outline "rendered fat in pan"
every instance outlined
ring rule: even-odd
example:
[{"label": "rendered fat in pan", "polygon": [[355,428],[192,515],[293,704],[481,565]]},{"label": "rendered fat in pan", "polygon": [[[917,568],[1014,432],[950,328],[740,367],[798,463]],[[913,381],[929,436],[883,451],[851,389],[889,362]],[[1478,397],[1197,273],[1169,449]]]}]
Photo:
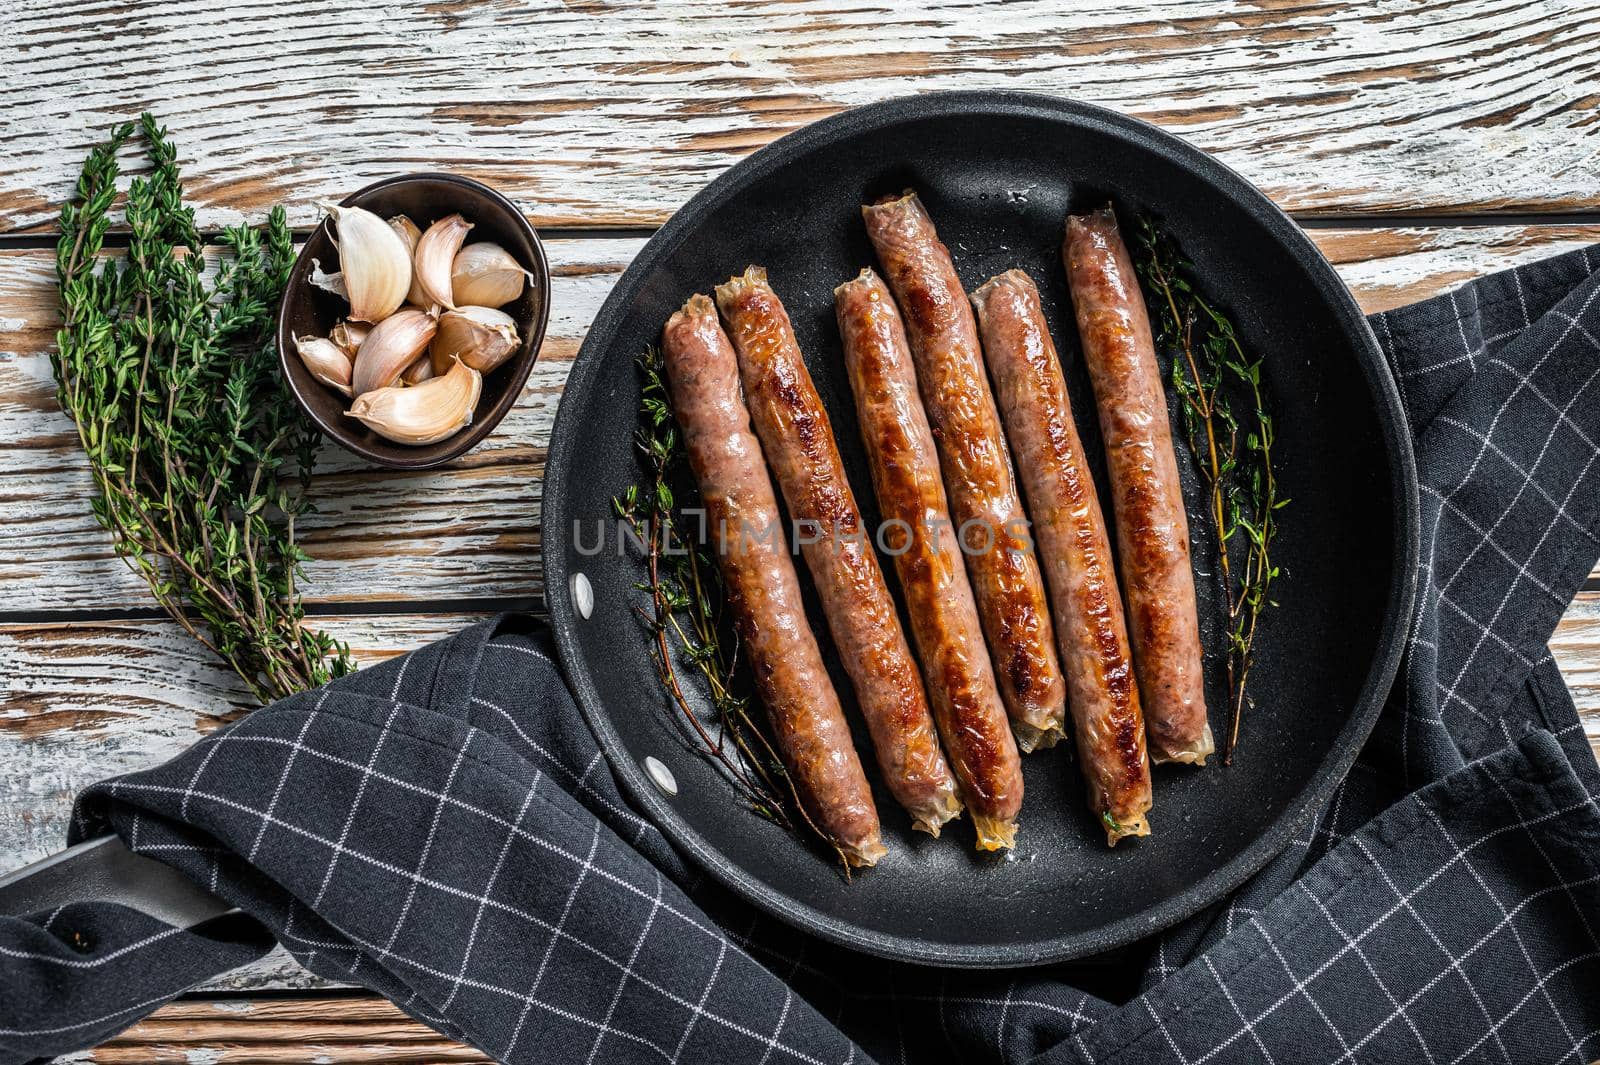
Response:
[{"label": "rendered fat in pan", "polygon": [[1002,696],[1023,750],[1052,745],[1064,734],[1065,686],[1056,652],[1044,587],[1013,475],[1011,458],[984,372],[973,313],[949,255],[920,200],[910,191],[862,208],[867,231],[904,318],[924,406],[939,453],[942,472]]},{"label": "rendered fat in pan", "polygon": [[1162,382],[1143,298],[1112,207],[1068,218],[1063,253],[1084,356],[1095,394],[1112,490],[1122,577],[1150,753],[1154,760],[1200,763],[1215,749],[1207,718],[1189,534]]},{"label": "rendered fat in pan", "polygon": [[1053,621],[1066,679],[1078,755],[1090,807],[1100,819],[1110,845],[1125,836],[1147,835],[1152,792],[1139,694],[1108,534],[1093,479],[1075,426],[1069,394],[1034,282],[1022,270],[1010,270],[993,278],[972,294],[986,361],[1018,469],[1053,610]]},{"label": "rendered fat in pan", "polygon": [[745,399],[765,455],[784,498],[842,664],[850,678],[889,790],[912,817],[915,828],[934,834],[961,809],[920,678],[847,477],[825,408],[806,368],[787,313],[761,267],[753,265],[715,290],[737,356]]},{"label": "rendered fat in pan", "polygon": [[978,614],[949,515],[933,437],[918,392],[916,376],[900,318],[886,285],[869,269],[835,290],[836,309],[848,373],[884,525],[880,545],[894,560],[928,686],[928,694],[947,754],[976,827],[979,848],[989,850],[1012,846],[1023,795],[1023,779],[1017,749],[995,681]]},{"label": "rendered fat in pan", "polygon": [[666,374],[692,470],[700,487],[706,518],[743,648],[782,755],[810,817],[854,865],[872,865],[885,853],[877,813],[848,727],[805,614],[800,591],[759,442],[751,432],[749,414],[741,397],[736,358],[709,297],[698,293],[669,318],[662,335]]}]

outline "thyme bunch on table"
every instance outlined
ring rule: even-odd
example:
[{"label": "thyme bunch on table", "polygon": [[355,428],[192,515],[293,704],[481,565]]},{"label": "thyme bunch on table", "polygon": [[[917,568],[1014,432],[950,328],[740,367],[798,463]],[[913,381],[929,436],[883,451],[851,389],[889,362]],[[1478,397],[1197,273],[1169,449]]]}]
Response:
[{"label": "thyme bunch on table", "polygon": [[94,516],[112,535],[115,552],[142,578],[165,613],[236,672],[259,702],[285,697],[351,671],[348,648],[306,624],[296,578],[306,556],[296,542],[296,520],[311,509],[307,495],[318,435],[296,408],[279,373],[272,334],[274,313],[295,256],[282,208],[274,208],[264,228],[230,227],[219,240],[226,252],[208,281],[202,242],[183,198],[175,151],[163,128],[146,112],[136,126],[147,152],[150,172],[130,182],[125,205],[127,256],[101,255],[117,193],[118,153],[135,134],[135,123],[121,124],[86,160],[74,196],[61,209],[57,264],[62,321],[52,359],[61,408],[74,422],[94,480]]},{"label": "thyme bunch on table", "polygon": [[1147,216],[1139,221],[1137,267],[1153,315],[1157,344],[1171,354],[1170,381],[1179,401],[1185,439],[1208,493],[1226,618],[1227,670],[1230,721],[1223,745],[1223,764],[1230,764],[1238,742],[1259,618],[1273,602],[1269,592],[1280,571],[1270,551],[1279,530],[1278,513],[1290,500],[1279,497],[1274,462],[1275,426],[1261,382],[1262,358],[1246,353],[1229,318],[1198,287],[1193,264],[1183,256],[1173,239]]},{"label": "thyme bunch on table", "polygon": [[[660,349],[651,347],[637,358],[642,388],[636,443],[646,466],[646,479],[612,500],[615,513],[626,525],[646,565],[646,579],[634,586],[649,597],[649,606],[635,609],[650,638],[652,656],[661,684],[674,710],[673,719],[688,743],[720,769],[750,810],[792,832],[801,824],[828,842],[805,811],[778,754],[751,714],[749,697],[740,692],[737,639],[724,624],[725,591],[718,568],[686,521],[686,511],[677,498],[693,492],[684,445],[671,408]],[[690,702],[678,671],[680,662],[699,675],[709,693],[714,723],[703,721]]]}]

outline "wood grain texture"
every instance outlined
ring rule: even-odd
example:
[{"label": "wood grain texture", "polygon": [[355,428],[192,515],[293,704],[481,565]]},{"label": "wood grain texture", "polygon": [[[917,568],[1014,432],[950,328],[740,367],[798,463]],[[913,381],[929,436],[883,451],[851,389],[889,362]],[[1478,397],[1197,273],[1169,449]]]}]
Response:
[{"label": "wood grain texture", "polygon": [[1152,120],[1217,154],[1294,211],[1349,213],[1590,207],[1600,189],[1594,136],[1600,108],[1600,6],[1573,0],[1385,0],[1379,3],[1117,0],[1088,7],[1045,0],[849,4],[836,0],[678,0],[658,3],[455,0],[404,8],[329,0],[294,3],[141,0],[109,7],[94,0],[23,0],[0,23],[6,67],[0,98],[0,233],[47,227],[89,147],[114,122],[151,107],[174,130],[203,227],[218,227],[286,202],[297,225],[313,221],[312,204],[397,172],[446,168],[496,183],[544,224],[633,225],[659,222],[730,163],[781,134],[852,105],[940,89],[1006,88],[1069,95]]},{"label": "wood grain texture", "polygon": [[[0,871],[10,871],[64,847],[73,797],[86,785],[110,776],[156,765],[174,756],[251,705],[243,687],[173,623],[162,621],[120,621],[0,626],[0,673],[6,689],[0,704]],[[485,615],[431,613],[427,614],[319,618],[317,623],[350,644],[357,662],[368,665],[446,637]],[[280,949],[261,961],[206,984],[213,989],[323,986]]]},{"label": "wood grain texture", "polygon": [[1464,227],[1406,227],[1375,229],[1315,229],[1308,232],[1353,291],[1366,313],[1381,312],[1438,295],[1477,277],[1577,249],[1600,242],[1600,225],[1495,225]]},{"label": "wood grain texture", "polygon": [[[72,797],[84,786],[103,777],[154,765],[176,754],[246,705],[244,692],[172,624],[153,620],[0,626],[0,670],[11,689],[0,712],[0,829],[0,869],[13,868],[58,849],[65,837]],[[1571,687],[1589,741],[1600,758],[1600,592],[1584,592],[1573,602],[1550,644]],[[351,642],[359,660],[368,664],[446,636],[485,615],[419,614],[319,619],[336,635]],[[272,986],[314,986],[318,983],[280,952],[266,962],[228,975],[211,986],[243,989]]]},{"label": "wood grain texture", "polygon": [[[548,248],[554,271],[550,333],[520,402],[485,444],[442,470],[413,475],[367,467],[335,447],[325,448],[313,492],[322,511],[304,521],[305,546],[314,560],[307,568],[306,593],[313,602],[432,601],[496,597],[535,603],[543,593],[537,557],[540,490],[544,459],[559,397],[578,345],[612,284],[642,244],[634,239],[553,240]],[[57,409],[48,356],[57,322],[50,251],[0,251],[0,525],[6,528],[7,550],[0,553],[0,619],[29,611],[108,610],[146,601],[143,586],[108,550],[108,540],[87,509],[89,478],[72,427]],[[1471,276],[1600,240],[1600,225],[1584,226],[1488,226],[1375,230],[1317,229],[1310,231],[1369,310],[1384,309],[1441,292]]]},{"label": "wood grain texture", "polygon": [[171,1003],[98,1048],[58,1059],[62,1062],[113,1065],[355,1065],[486,1063],[493,1059],[438,1034],[378,997],[343,996],[332,998],[185,1000]]},{"label": "wood grain texture", "polygon": [[[545,454],[560,392],[582,336],[617,276],[640,246],[635,239],[550,241],[547,250],[552,266],[552,311],[545,344],[519,402],[484,444],[442,470],[409,474],[369,467],[332,444],[323,449],[313,491],[320,511],[303,522],[304,545],[315,561],[307,567],[307,586],[319,602],[354,602],[380,598],[445,599],[496,596],[532,601],[539,595],[538,506]],[[91,482],[74,429],[58,408],[48,355],[57,323],[51,251],[0,251],[0,524],[6,528],[6,550],[0,553],[0,619],[20,611],[115,608],[146,601],[142,583],[114,556],[86,504]]]},{"label": "wood grain texture", "polygon": [[[0,19],[0,234],[46,232],[88,149],[111,124],[151,107],[173,129],[202,228],[256,220],[281,201],[301,228],[315,221],[313,204],[393,173],[441,167],[502,187],[541,225],[656,225],[726,166],[776,137],[848,106],[939,88],[1015,88],[1075,96],[1149,119],[1214,152],[1299,215],[1394,220],[1402,214],[1592,211],[1599,200],[1600,0],[1382,0],[1378,2],[1118,0],[1089,9],[1046,0],[844,4],[836,0],[685,0],[681,2],[448,0],[423,6],[161,0],[23,0]],[[112,556],[86,508],[87,477],[69,425],[55,409],[47,356],[55,320],[49,251],[0,250],[0,644],[0,870],[58,848],[73,794],[95,778],[164,761],[241,708],[244,692],[165,621],[73,618],[145,603],[143,589]],[[414,648],[478,619],[462,602],[538,603],[539,487],[558,395],[587,326],[639,240],[551,241],[554,293],[550,338],[519,405],[485,445],[444,471],[408,476],[364,468],[333,449],[323,453],[315,490],[325,509],[308,524],[310,596],[365,663]],[[73,1062],[306,1063],[487,1061],[373,998],[180,1001]],[[1319,229],[1312,233],[1370,312],[1420,299],[1484,272],[1600,240],[1600,225]],[[1600,754],[1600,593],[1581,594],[1551,641],[1596,751]],[[322,986],[280,951],[209,986],[236,989]],[[359,602],[388,612],[366,617],[338,612]]]},{"label": "wood grain texture", "polygon": [[[72,621],[75,612],[117,610],[145,602],[143,588],[107,550],[105,537],[87,513],[87,479],[71,427],[55,408],[47,354],[56,327],[50,253],[44,250],[0,251],[0,519],[9,549],[0,554],[0,676],[6,677],[0,724],[0,869],[32,860],[60,847],[72,795],[95,778],[154,764],[172,756],[246,703],[240,688],[169,623],[142,620]],[[611,285],[641,244],[635,239],[593,238],[550,242],[554,279],[551,336],[520,404],[486,445],[443,471],[408,475],[364,468],[337,450],[325,451],[315,489],[324,511],[307,523],[311,600],[337,612],[341,603],[382,601],[390,615],[318,619],[369,662],[443,636],[480,615],[433,613],[444,599],[537,603],[541,594],[538,558],[539,483],[557,401],[576,349]],[[1438,294],[1470,276],[1600,240],[1600,226],[1513,226],[1311,230],[1369,311]],[[1600,746],[1600,598],[1587,595],[1574,604],[1553,645],[1583,710],[1591,741]],[[235,988],[319,985],[282,952],[211,986]],[[37,622],[41,610],[68,620]]]}]

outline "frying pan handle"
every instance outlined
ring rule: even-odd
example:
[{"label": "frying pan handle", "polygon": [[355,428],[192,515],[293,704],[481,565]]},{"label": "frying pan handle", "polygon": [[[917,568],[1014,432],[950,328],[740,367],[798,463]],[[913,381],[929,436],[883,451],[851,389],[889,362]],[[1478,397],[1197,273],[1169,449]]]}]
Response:
[{"label": "frying pan handle", "polygon": [[130,851],[117,835],[107,835],[72,847],[9,874],[0,875],[0,916],[21,916],[48,911],[74,902],[110,902],[124,905],[178,928],[189,928],[233,911],[234,907],[206,891],[173,868]]}]

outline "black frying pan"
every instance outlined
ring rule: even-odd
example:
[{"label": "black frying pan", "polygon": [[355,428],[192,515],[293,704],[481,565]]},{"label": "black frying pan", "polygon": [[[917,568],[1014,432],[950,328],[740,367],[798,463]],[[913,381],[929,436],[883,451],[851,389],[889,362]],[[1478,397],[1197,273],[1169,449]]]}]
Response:
[{"label": "black frying pan", "polygon": [[[1012,966],[1062,960],[1109,949],[1168,926],[1223,896],[1278,852],[1348,770],[1373,723],[1396,670],[1412,600],[1417,539],[1415,469],[1396,388],[1352,297],[1308,239],[1256,189],[1207,155],[1152,127],[1094,107],[1035,95],[987,92],[931,95],[862,107],[793,133],[738,164],[687,203],[644,248],[610,295],[582,346],[560,406],[545,480],[543,542],[550,612],[575,695],[627,791],[665,833],[720,881],[758,906],[819,936],[876,954],[949,966]],[[632,441],[640,392],[633,361],[684,299],[754,262],[764,264],[790,313],[864,509],[873,499],[834,323],[831,289],[874,260],[859,218],[860,203],[910,185],[920,191],[969,289],[1000,270],[1021,265],[1040,283],[1076,403],[1079,426],[1097,464],[1098,433],[1058,255],[1065,213],[1114,200],[1125,222],[1135,210],[1159,214],[1197,264],[1206,288],[1232,312],[1247,347],[1264,353],[1281,436],[1282,489],[1292,499],[1276,554],[1286,572],[1260,638],[1240,752],[1232,768],[1157,768],[1153,836],[1109,850],[1085,808],[1069,745],[1025,758],[1026,795],[1016,853],[997,860],[972,853],[970,825],[958,821],[939,842],[911,833],[906,817],[881,790],[878,801],[891,856],[846,884],[828,856],[754,817],[680,737],[669,716],[634,609],[643,567],[609,535],[601,555],[585,554],[610,512],[610,499],[641,476]],[[676,796],[657,789],[641,766],[646,755],[666,763],[678,782]],[[1219,736],[1224,724],[1221,670],[1213,669],[1210,699]],[[572,589],[581,576],[593,593],[592,614],[580,616]],[[1210,535],[1199,493],[1190,484],[1191,524]],[[1211,583],[1201,577],[1203,618],[1212,615]]]}]

